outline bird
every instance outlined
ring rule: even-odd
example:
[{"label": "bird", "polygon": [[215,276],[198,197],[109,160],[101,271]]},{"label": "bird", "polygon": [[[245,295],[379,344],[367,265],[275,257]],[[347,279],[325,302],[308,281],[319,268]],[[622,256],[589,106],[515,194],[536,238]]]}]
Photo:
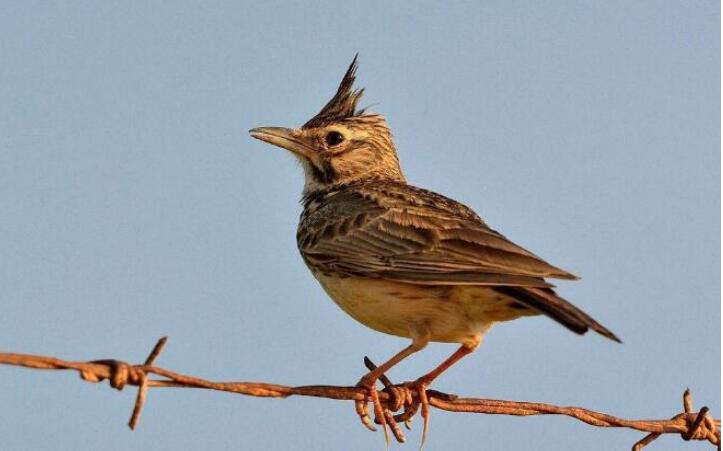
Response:
[{"label": "bird", "polygon": [[[358,107],[365,89],[355,87],[358,53],[347,69],[335,94],[318,113],[298,128],[258,127],[248,131],[252,137],[289,151],[299,161],[305,175],[301,202],[303,206],[297,230],[297,244],[303,260],[328,296],[348,315],[375,331],[411,339],[411,343],[385,362],[366,373],[356,385],[366,389],[374,409],[375,421],[383,426],[388,441],[386,426],[390,420],[379,399],[376,383],[390,368],[434,342],[459,344],[459,349],[428,373],[404,386],[418,393],[424,425],[423,442],[429,425],[429,408],[426,390],[435,379],[461,359],[475,351],[494,324],[542,314],[579,335],[591,330],[613,341],[621,342],[617,336],[586,313],[557,294],[548,279],[577,280],[576,276],[547,262],[494,230],[469,207],[443,195],[409,184],[402,171],[390,128],[384,116]],[[375,431],[364,400],[357,402],[356,409],[363,424]]]}]

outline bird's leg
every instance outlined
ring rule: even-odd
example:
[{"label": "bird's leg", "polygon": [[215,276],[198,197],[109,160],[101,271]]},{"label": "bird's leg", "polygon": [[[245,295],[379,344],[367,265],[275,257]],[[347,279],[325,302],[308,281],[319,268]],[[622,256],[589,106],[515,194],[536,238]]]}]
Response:
[{"label": "bird's leg", "polygon": [[[421,413],[423,420],[423,426],[422,439],[420,449],[425,443],[429,427],[429,401],[427,395],[427,387],[440,375],[464,357],[473,352],[480,345],[480,339],[478,336],[476,339],[463,344],[449,357],[433,370],[413,382],[407,384],[408,387],[416,391],[418,395],[418,406],[421,406]],[[400,419],[407,417],[406,412],[401,414]],[[415,405],[413,410],[416,411]]]},{"label": "bird's leg", "polygon": [[[410,355],[421,350],[427,345],[429,338],[427,334],[415,336],[412,343],[387,361],[372,370],[360,379],[357,386],[366,388],[373,405],[375,418],[382,426],[387,443],[389,439],[386,427],[387,423],[386,416],[383,408],[379,399],[378,392],[375,385],[378,379],[390,369]],[[357,400],[355,404],[357,413],[365,426],[372,431],[376,430],[368,413],[366,405],[366,400]]]}]

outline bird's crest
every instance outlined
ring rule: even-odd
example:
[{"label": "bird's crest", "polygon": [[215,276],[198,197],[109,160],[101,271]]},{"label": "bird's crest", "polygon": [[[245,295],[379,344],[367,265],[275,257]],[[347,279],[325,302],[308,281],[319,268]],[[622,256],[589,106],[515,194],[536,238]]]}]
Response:
[{"label": "bird's crest", "polygon": [[338,88],[336,93],[328,103],[324,106],[320,112],[302,126],[302,128],[312,128],[364,114],[363,109],[357,111],[356,107],[363,94],[364,89],[354,89],[354,85],[358,58],[357,54],[347,70]]}]

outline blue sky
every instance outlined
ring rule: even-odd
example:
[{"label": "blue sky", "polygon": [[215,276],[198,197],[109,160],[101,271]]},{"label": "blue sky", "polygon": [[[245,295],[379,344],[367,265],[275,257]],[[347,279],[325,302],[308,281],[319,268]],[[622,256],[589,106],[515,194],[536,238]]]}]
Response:
[{"label": "blue sky", "polygon": [[[376,333],[351,320],[330,301],[305,268],[294,245],[303,175],[291,156],[248,137],[248,128],[267,125],[299,126],[329,99],[355,52],[360,52],[359,84],[367,88],[364,102],[388,117],[408,180],[465,202],[510,239],[583,278],[579,282],[559,284],[561,293],[617,333],[626,342],[622,346],[592,335],[578,337],[545,318],[524,319],[494,328],[478,351],[445,374],[434,386],[463,395],[579,405],[627,417],[668,418],[679,411],[681,391],[689,385],[697,401],[720,413],[720,2],[455,2],[374,2],[177,2],[75,2],[67,5],[17,1],[0,4],[0,303],[0,343],[3,350],[79,359],[117,358],[141,362],[159,335],[171,336],[159,366],[218,380],[258,380],[290,384],[354,384],[363,373],[362,356],[380,361],[407,345],[405,340]],[[4,449],[383,449],[383,437],[361,428],[350,404],[316,399],[263,400],[202,391],[152,390],[137,432],[125,428],[134,395],[80,382],[75,375],[1,367],[0,372],[0,431]],[[427,449],[628,449],[642,434],[592,428],[565,418],[517,418],[450,414],[434,410]],[[431,369],[455,348],[434,343],[392,371],[394,380],[412,379]],[[702,447],[663,437],[656,449]],[[417,449],[419,426],[406,444],[392,449]]]}]

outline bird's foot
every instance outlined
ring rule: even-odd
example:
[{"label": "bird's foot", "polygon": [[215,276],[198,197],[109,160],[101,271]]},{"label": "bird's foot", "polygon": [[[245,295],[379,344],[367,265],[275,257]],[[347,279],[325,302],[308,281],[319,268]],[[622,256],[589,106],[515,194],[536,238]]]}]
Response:
[{"label": "bird's foot", "polygon": [[[376,386],[377,377],[374,377],[369,374],[360,379],[356,386],[363,388],[367,391],[367,398],[355,401],[355,405],[356,411],[363,425],[372,432],[377,430],[373,423],[375,422],[382,426],[385,438],[385,442],[388,446],[389,442],[389,438],[387,429],[388,419],[394,420],[389,411],[382,406]],[[367,400],[371,401],[375,418],[373,422],[370,416],[367,405]]]},{"label": "bird's foot", "polygon": [[[430,383],[424,376],[414,381],[397,384],[393,384],[386,375],[382,374],[378,378],[384,385],[383,393],[387,395],[383,404],[379,396],[379,392],[376,388],[376,379],[372,380],[366,376],[360,380],[357,386],[366,388],[369,394],[368,399],[372,401],[374,408],[374,420],[372,421],[367,408],[367,400],[356,401],[357,412],[363,424],[372,431],[377,431],[372,423],[380,424],[384,429],[385,437],[388,444],[387,425],[397,441],[403,443],[406,439],[398,423],[403,423],[407,429],[411,429],[412,419],[420,409],[423,420],[423,429],[420,449],[424,446],[429,428],[430,409],[427,388]],[[373,372],[376,368],[375,364],[366,356],[363,363]],[[393,413],[405,409],[397,414]]]},{"label": "bird's foot", "polygon": [[390,400],[389,405],[392,410],[396,411],[404,407],[404,411],[391,417],[395,423],[404,423],[408,430],[410,427],[412,419],[420,409],[423,422],[423,428],[420,449],[422,449],[426,441],[429,429],[430,409],[429,399],[427,393],[428,381],[423,377],[413,381],[404,383],[385,388],[390,396]]},{"label": "bird's foot", "polygon": [[[356,410],[364,426],[373,431],[377,430],[373,423],[381,425],[384,429],[386,443],[389,444],[386,426],[388,426],[397,442],[402,443],[406,442],[406,437],[397,423],[403,422],[409,430],[412,417],[416,412],[417,408],[413,406],[413,397],[411,392],[406,386],[393,384],[385,374],[381,374],[374,380],[370,373],[359,381],[358,386],[366,388],[369,394],[368,399],[372,401],[375,418],[372,422],[367,407],[367,399],[356,401]],[[383,392],[387,395],[383,405],[376,387],[376,380],[381,381],[385,388]],[[366,356],[364,360],[365,365],[372,373],[378,367]],[[398,411],[405,407],[405,418],[401,419],[393,413]]]}]

